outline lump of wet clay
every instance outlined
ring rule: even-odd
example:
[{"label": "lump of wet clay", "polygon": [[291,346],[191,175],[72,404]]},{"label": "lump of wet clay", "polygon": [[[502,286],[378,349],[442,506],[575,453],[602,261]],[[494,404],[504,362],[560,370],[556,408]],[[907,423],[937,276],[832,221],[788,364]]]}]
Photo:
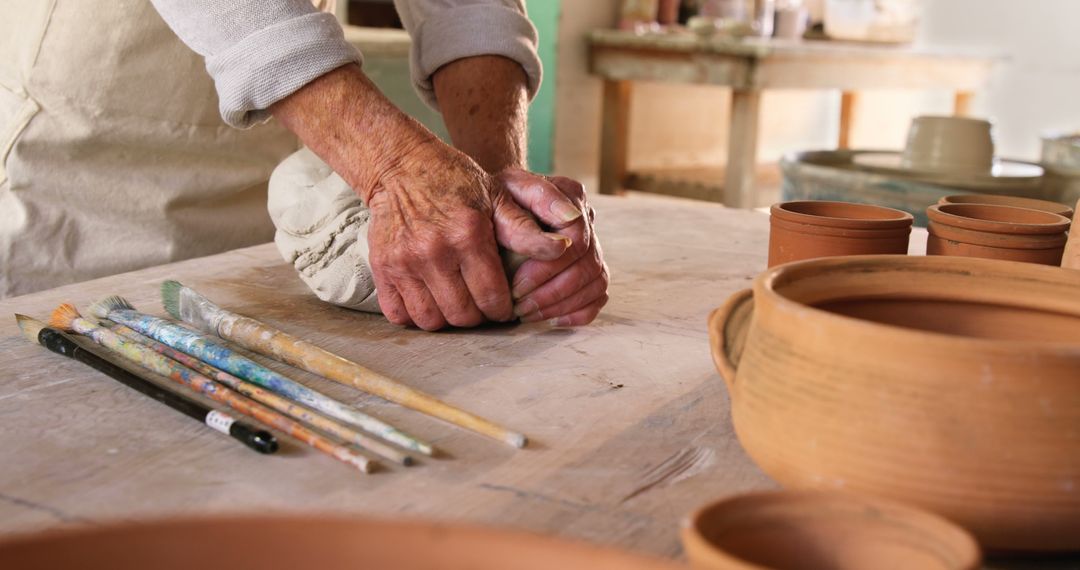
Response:
[{"label": "lump of wet clay", "polygon": [[[367,207],[349,185],[309,149],[303,148],[285,159],[274,171],[269,181],[268,196],[268,210],[276,229],[274,241],[283,258],[294,266],[301,279],[320,300],[345,308],[374,313],[381,313],[368,258],[367,227],[370,215]],[[509,277],[527,258],[512,252],[501,250],[503,265]]]}]

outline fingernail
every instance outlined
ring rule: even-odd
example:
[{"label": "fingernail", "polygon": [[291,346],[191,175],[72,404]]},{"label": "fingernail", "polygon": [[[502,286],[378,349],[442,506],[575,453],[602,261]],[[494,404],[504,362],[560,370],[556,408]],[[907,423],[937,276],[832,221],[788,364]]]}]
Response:
[{"label": "fingernail", "polygon": [[531,314],[519,318],[522,323],[531,323],[540,321],[546,318],[539,312]]},{"label": "fingernail", "polygon": [[551,212],[564,221],[569,222],[577,219],[582,216],[581,210],[575,207],[570,202],[559,200],[555,200],[550,207]]},{"label": "fingernail", "polygon": [[555,327],[562,327],[571,326],[571,323],[569,317],[559,317],[548,320],[549,325]]},{"label": "fingernail", "polygon": [[512,296],[514,299],[518,299],[531,292],[535,288],[531,279],[527,278],[523,278],[520,282],[513,286],[512,292]]},{"label": "fingernail", "polygon": [[573,243],[570,237],[564,236],[560,234],[549,232],[544,232],[545,236],[554,241],[560,241],[564,243],[564,248],[569,248]]},{"label": "fingernail", "polygon": [[521,317],[537,311],[539,308],[538,304],[533,299],[528,299],[515,305],[513,309],[514,314],[518,317]]}]

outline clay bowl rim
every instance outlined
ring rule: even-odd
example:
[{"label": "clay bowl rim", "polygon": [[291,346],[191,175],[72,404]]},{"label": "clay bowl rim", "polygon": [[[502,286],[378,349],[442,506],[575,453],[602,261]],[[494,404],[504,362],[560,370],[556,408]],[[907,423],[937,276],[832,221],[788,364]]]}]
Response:
[{"label": "clay bowl rim", "polygon": [[791,262],[767,269],[756,278],[752,284],[753,302],[757,306],[759,295],[769,297],[776,308],[791,312],[809,312],[833,325],[866,334],[885,335],[911,342],[932,339],[940,346],[950,346],[956,349],[990,350],[1004,354],[1027,354],[1034,350],[1055,352],[1080,359],[1080,343],[1056,341],[1008,340],[964,336],[921,329],[915,329],[867,320],[835,313],[789,299],[775,290],[775,282],[794,273],[807,272],[822,273],[823,269],[833,271],[847,268],[858,269],[885,263],[891,264],[893,268],[913,267],[918,270],[929,270],[941,265],[943,270],[955,265],[965,266],[962,271],[953,270],[949,272],[965,275],[989,273],[1010,275],[1027,274],[1030,280],[1044,275],[1049,281],[1060,282],[1063,275],[1080,285],[1080,271],[1065,270],[1059,267],[1021,262],[954,256],[922,256],[879,254],[816,258]]},{"label": "clay bowl rim", "polygon": [[992,128],[995,126],[993,121],[987,118],[961,116],[955,115],[933,114],[923,114],[912,118],[909,124],[923,119],[938,120],[946,120],[943,122],[950,122],[957,123],[965,122],[971,124],[986,124]]},{"label": "clay bowl rim", "polygon": [[[996,205],[1015,207],[1037,210],[1057,214],[1070,219],[1074,213],[1073,208],[1055,201],[1019,196],[973,193],[964,194],[954,194],[940,198],[937,205],[958,204],[973,204]],[[1017,201],[1021,204],[1010,204],[1006,201]],[[1019,205],[1025,203],[1030,204],[1030,206]],[[957,202],[951,200],[963,199]]]},{"label": "clay bowl rim", "polygon": [[544,548],[556,548],[573,551],[571,555],[615,557],[611,562],[635,563],[648,570],[679,570],[683,568],[672,561],[645,554],[579,539],[540,533],[520,528],[414,517],[387,517],[356,515],[327,512],[285,512],[259,513],[241,512],[199,515],[187,514],[173,516],[159,515],[133,519],[114,519],[74,525],[31,530],[0,536],[0,552],[12,546],[37,543],[47,545],[52,542],[81,537],[123,537],[125,532],[150,529],[164,536],[185,526],[225,525],[252,530],[252,524],[267,523],[274,525],[303,525],[317,523],[341,525],[375,526],[403,531],[413,531],[418,535],[435,532],[445,535],[460,536],[467,540],[481,540],[487,537],[502,540],[513,539],[522,541],[538,550]]},{"label": "clay bowl rim", "polygon": [[[913,215],[904,211],[877,205],[838,201],[818,200],[794,200],[775,203],[770,206],[770,216],[785,221],[807,225],[854,229],[880,230],[899,229],[912,226],[914,219]],[[853,208],[866,211],[893,214],[889,217],[859,218],[832,216],[807,213],[789,209],[789,206],[806,205],[821,206],[825,208],[834,207]]]},{"label": "clay bowl rim", "polygon": [[779,503],[802,504],[817,508],[806,509],[812,514],[818,512],[821,506],[838,505],[842,507],[874,507],[900,514],[904,520],[916,523],[919,530],[932,537],[940,537],[943,532],[952,533],[950,538],[939,538],[939,544],[949,544],[958,555],[959,568],[979,568],[982,562],[982,553],[979,544],[970,532],[959,525],[937,514],[905,503],[863,494],[831,490],[782,489],[733,494],[709,502],[699,507],[683,518],[680,525],[684,541],[696,542],[712,562],[750,569],[766,568],[751,561],[737,556],[718,546],[701,532],[701,521],[716,510],[746,508],[748,502],[750,513],[759,505],[769,506]]},{"label": "clay bowl rim", "polygon": [[[935,204],[927,208],[928,220],[945,225],[983,232],[1006,234],[1049,234],[1066,233],[1071,221],[1063,216],[1049,212],[1027,208],[1003,205],[974,203],[962,204]],[[961,212],[975,209],[987,209],[1007,215],[1010,212],[1019,212],[1025,215],[1046,218],[1046,223],[1018,222],[989,219],[965,215]]]}]

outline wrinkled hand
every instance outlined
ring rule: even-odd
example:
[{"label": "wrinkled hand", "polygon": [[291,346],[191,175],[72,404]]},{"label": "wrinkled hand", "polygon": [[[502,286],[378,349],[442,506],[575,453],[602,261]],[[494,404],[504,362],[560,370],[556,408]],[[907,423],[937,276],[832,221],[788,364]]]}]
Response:
[{"label": "wrinkled hand", "polygon": [[[593,228],[595,214],[587,202],[583,186],[577,181],[563,177],[544,178],[519,170],[512,170],[500,174],[498,179],[522,206],[528,209],[558,233],[572,240],[570,247],[557,258],[549,259],[536,256],[523,264],[514,274],[512,294],[516,301],[514,312],[524,323],[547,319],[557,326],[576,326],[588,324],[595,318],[608,299],[609,273]],[[557,219],[550,204],[558,203],[563,196],[570,199],[582,216],[573,220],[568,216]]]},{"label": "wrinkled hand", "polygon": [[[546,232],[515,201],[507,191],[468,157],[438,141],[423,143],[419,149],[402,156],[370,188],[357,188],[372,212],[368,232],[371,266],[382,311],[393,324],[414,325],[430,331],[452,325],[466,328],[486,321],[509,321],[514,315],[509,286],[498,251],[497,244],[530,258],[557,263],[571,247],[572,234]],[[545,221],[564,220],[552,227],[566,226],[571,215],[576,220],[582,216],[578,206],[563,198],[558,206],[549,201],[547,212],[539,217]],[[540,276],[539,268],[530,271]]]}]

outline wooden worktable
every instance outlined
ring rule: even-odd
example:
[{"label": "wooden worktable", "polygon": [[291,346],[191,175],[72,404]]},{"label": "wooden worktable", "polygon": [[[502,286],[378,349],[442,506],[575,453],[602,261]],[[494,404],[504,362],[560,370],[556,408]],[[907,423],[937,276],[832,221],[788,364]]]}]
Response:
[{"label": "wooden worktable", "polygon": [[[185,513],[324,511],[461,520],[521,528],[584,539],[664,556],[678,555],[677,521],[692,508],[715,496],[773,485],[744,454],[731,431],[726,391],[710,360],[705,323],[709,312],[766,266],[767,215],[668,199],[597,197],[598,229],[613,276],[610,303],[591,327],[559,331],[543,324],[433,333],[398,328],[378,317],[334,308],[316,301],[270,244],[0,301],[0,532],[13,532],[58,525]],[[11,314],[18,311],[43,319],[62,300],[82,306],[101,296],[120,293],[144,311],[162,314],[157,286],[169,277],[195,287],[227,308],[250,314],[527,434],[533,444],[519,451],[298,371],[294,376],[429,439],[453,456],[365,476],[293,442],[276,456],[259,456],[241,445],[81,365],[29,344],[18,332]]]},{"label": "wooden worktable", "polygon": [[[553,329],[543,325],[520,325],[434,333],[398,328],[379,317],[339,309],[317,302],[269,244],[0,301],[0,533],[179,514],[314,512],[433,518],[519,528],[595,542],[666,557],[679,557],[678,522],[686,513],[714,497],[775,486],[746,456],[731,429],[727,392],[709,357],[705,321],[708,313],[765,267],[768,215],[760,211],[734,210],[707,203],[635,195],[627,198],[595,196],[598,229],[612,273],[611,301],[593,325],[577,329]],[[364,475],[282,437],[283,449],[277,456],[263,456],[81,365],[26,342],[10,314],[20,311],[44,319],[59,302],[70,301],[82,307],[106,294],[120,294],[145,311],[161,314],[157,287],[169,277],[195,287],[227,308],[255,316],[531,436],[531,446],[519,451],[276,363],[276,368],[432,441],[451,456]],[[1054,561],[994,563],[996,569],[1080,569],[1080,559],[1070,557]],[[916,228],[910,253],[924,252],[926,231]]]},{"label": "wooden worktable", "polygon": [[594,30],[588,37],[591,72],[604,80],[601,144],[600,193],[616,193],[628,179],[627,158],[631,89],[633,81],[653,81],[717,86],[732,89],[728,153],[722,192],[709,195],[709,199],[744,209],[755,206],[754,181],[761,92],[767,89],[833,89],[842,91],[838,148],[847,148],[858,90],[875,89],[947,89],[955,92],[955,112],[961,116],[968,113],[973,92],[985,83],[996,58],[969,53],[830,41],[799,41],[753,38],[740,39],[721,36],[702,38],[688,32],[639,34],[616,30]]}]

